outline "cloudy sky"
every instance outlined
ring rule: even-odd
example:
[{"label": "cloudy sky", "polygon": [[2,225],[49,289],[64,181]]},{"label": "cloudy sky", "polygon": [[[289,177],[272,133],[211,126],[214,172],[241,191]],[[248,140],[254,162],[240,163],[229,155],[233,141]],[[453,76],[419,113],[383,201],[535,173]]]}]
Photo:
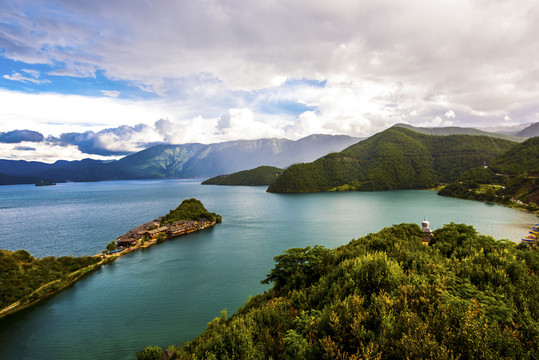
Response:
[{"label": "cloudy sky", "polygon": [[534,0],[509,1],[501,0],[308,0],[252,0],[92,0],[21,0],[0,2],[0,158],[51,161],[58,159],[114,158],[160,143],[214,142],[267,137],[298,138],[316,133],[368,136],[401,121],[418,126],[468,126],[472,127],[507,126],[539,121],[539,7]]}]

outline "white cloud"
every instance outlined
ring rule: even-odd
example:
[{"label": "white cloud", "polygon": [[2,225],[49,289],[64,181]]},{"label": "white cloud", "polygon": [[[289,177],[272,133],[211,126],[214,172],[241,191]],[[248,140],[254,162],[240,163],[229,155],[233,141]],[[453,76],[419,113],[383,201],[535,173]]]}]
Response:
[{"label": "white cloud", "polygon": [[439,116],[437,116],[431,119],[432,120],[421,122],[413,125],[415,125],[415,126],[432,128],[437,127],[445,127],[454,125],[453,121],[449,120],[444,120]]},{"label": "white cloud", "polygon": [[17,160],[23,159],[29,161],[37,161],[49,163],[52,163],[60,159],[63,160],[81,160],[85,158],[90,158],[100,160],[120,158],[118,157],[91,155],[81,152],[76,146],[72,145],[66,146],[56,145],[44,142],[42,143],[28,143],[24,142],[19,144],[6,144],[0,143],[0,159]]},{"label": "white cloud", "polygon": [[117,99],[106,97],[89,97],[74,95],[50,94],[31,94],[0,89],[0,98],[2,98],[2,105],[0,109],[0,131],[7,131],[17,129],[30,129],[38,131],[44,134],[57,136],[66,132],[84,132],[90,130],[99,131],[107,127],[116,127],[122,125],[134,125],[140,123],[152,124],[158,118],[168,117],[170,109],[156,102],[150,101],[133,101]]},{"label": "white cloud", "polygon": [[44,80],[40,80],[32,77],[28,77],[16,72],[11,75],[4,75],[3,78],[14,81],[27,82],[31,83],[38,84],[50,83],[50,81],[46,79]]},{"label": "white cloud", "polygon": [[[503,107],[516,101],[526,100],[538,94],[538,63],[531,60],[539,56],[535,39],[539,29],[533,14],[537,4],[532,0],[523,0],[517,4],[511,1],[477,1],[457,0],[449,2],[386,0],[316,2],[301,0],[291,3],[283,0],[266,3],[232,0],[225,2],[167,2],[157,5],[150,2],[118,0],[110,1],[94,1],[91,6],[73,2],[61,2],[59,6],[41,6],[37,13],[37,1],[27,0],[3,4],[5,22],[16,26],[5,30],[6,56],[31,62],[64,63],[65,68],[50,73],[74,76],[94,76],[97,68],[114,78],[140,81],[163,94],[170,84],[167,79],[180,78],[201,73],[209,73],[224,81],[227,86],[244,89],[263,88],[282,83],[283,79],[306,77],[320,79],[370,79],[385,85],[399,81],[428,88],[433,93],[442,93],[450,100],[481,111]],[[28,16],[27,7],[36,7],[36,16]]]},{"label": "white cloud", "polygon": [[36,79],[40,76],[40,72],[34,69],[23,69],[22,71]]},{"label": "white cloud", "polygon": [[111,90],[101,90],[101,93],[106,96],[115,98],[119,96],[121,93],[119,91]]},{"label": "white cloud", "polygon": [[[33,95],[1,90],[0,131],[26,128],[57,136],[66,132],[86,132],[142,124],[149,127],[121,134],[110,132],[97,136],[107,149],[137,149],[144,136],[152,141],[181,142],[209,142],[274,136],[296,138],[315,133],[344,134],[366,136],[399,122],[420,126],[485,126],[503,122],[505,114],[512,114],[505,122],[518,123],[537,121],[539,90],[539,48],[536,37],[539,32],[535,1],[440,1],[368,0],[358,2],[344,1],[247,2],[238,0],[194,2],[159,2],[116,0],[96,0],[91,2],[55,1],[46,4],[37,0],[22,0],[0,3],[0,45],[6,58],[26,62],[25,69],[3,76],[8,80],[45,84],[39,72],[31,68],[31,64],[49,64],[52,68],[49,75],[94,78],[100,76],[133,84],[157,95],[157,100],[124,100],[114,88],[101,91],[102,98],[48,94]],[[292,85],[286,82],[292,79],[320,80],[324,86],[303,83]]]}]

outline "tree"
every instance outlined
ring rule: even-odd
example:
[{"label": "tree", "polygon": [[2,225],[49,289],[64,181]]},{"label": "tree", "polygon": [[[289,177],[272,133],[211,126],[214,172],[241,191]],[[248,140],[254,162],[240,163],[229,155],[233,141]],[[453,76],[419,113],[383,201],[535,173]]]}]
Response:
[{"label": "tree", "polygon": [[161,358],[163,351],[159,346],[148,346],[142,351],[136,353],[136,356],[137,360],[158,360]]},{"label": "tree", "polygon": [[166,234],[164,233],[159,233],[159,234],[156,239],[157,244],[158,243],[163,242],[166,238]]},{"label": "tree", "polygon": [[110,242],[106,247],[107,250],[110,251],[116,250],[117,248],[116,242],[114,240]]}]

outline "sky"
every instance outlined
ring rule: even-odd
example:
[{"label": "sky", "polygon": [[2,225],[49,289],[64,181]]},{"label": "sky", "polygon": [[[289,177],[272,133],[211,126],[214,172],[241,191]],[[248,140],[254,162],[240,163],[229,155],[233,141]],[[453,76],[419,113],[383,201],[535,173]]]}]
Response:
[{"label": "sky", "polygon": [[296,139],[313,134],[342,134],[364,138],[398,123],[427,127],[454,126],[483,128],[508,126],[539,122],[539,7],[535,0],[349,0],[269,0],[251,1],[229,0],[57,0],[0,1],[0,158],[52,162],[59,159],[115,159],[157,144],[209,143],[270,137]]}]

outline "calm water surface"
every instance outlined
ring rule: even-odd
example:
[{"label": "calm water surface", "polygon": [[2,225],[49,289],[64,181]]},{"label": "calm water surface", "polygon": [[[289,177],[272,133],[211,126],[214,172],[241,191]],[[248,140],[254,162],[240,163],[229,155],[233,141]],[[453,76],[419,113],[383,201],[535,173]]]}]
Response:
[{"label": "calm water surface", "polygon": [[537,222],[536,217],[525,212],[478,202],[440,197],[431,191],[396,191],[359,193],[267,194],[264,187],[237,187],[201,186],[197,180],[160,180],[60,184],[51,187],[19,186],[0,186],[0,248],[13,250],[26,249],[36,256],[91,255],[101,252],[106,244],[136,225],[158,217],[179,205],[183,199],[193,197],[200,199],[208,210],[223,215],[223,223],[210,229],[172,240],[125,256],[87,277],[70,288],[36,306],[0,320],[0,359],[135,359],[134,353],[149,345],[165,346],[191,340],[225,307],[231,315],[250,296],[263,292],[267,287],[259,284],[273,265],[273,257],[289,248],[317,244],[334,247],[387,226],[404,222],[420,222],[426,214],[434,230],[450,222],[472,224],[480,233],[516,241],[526,234],[531,223]]}]

